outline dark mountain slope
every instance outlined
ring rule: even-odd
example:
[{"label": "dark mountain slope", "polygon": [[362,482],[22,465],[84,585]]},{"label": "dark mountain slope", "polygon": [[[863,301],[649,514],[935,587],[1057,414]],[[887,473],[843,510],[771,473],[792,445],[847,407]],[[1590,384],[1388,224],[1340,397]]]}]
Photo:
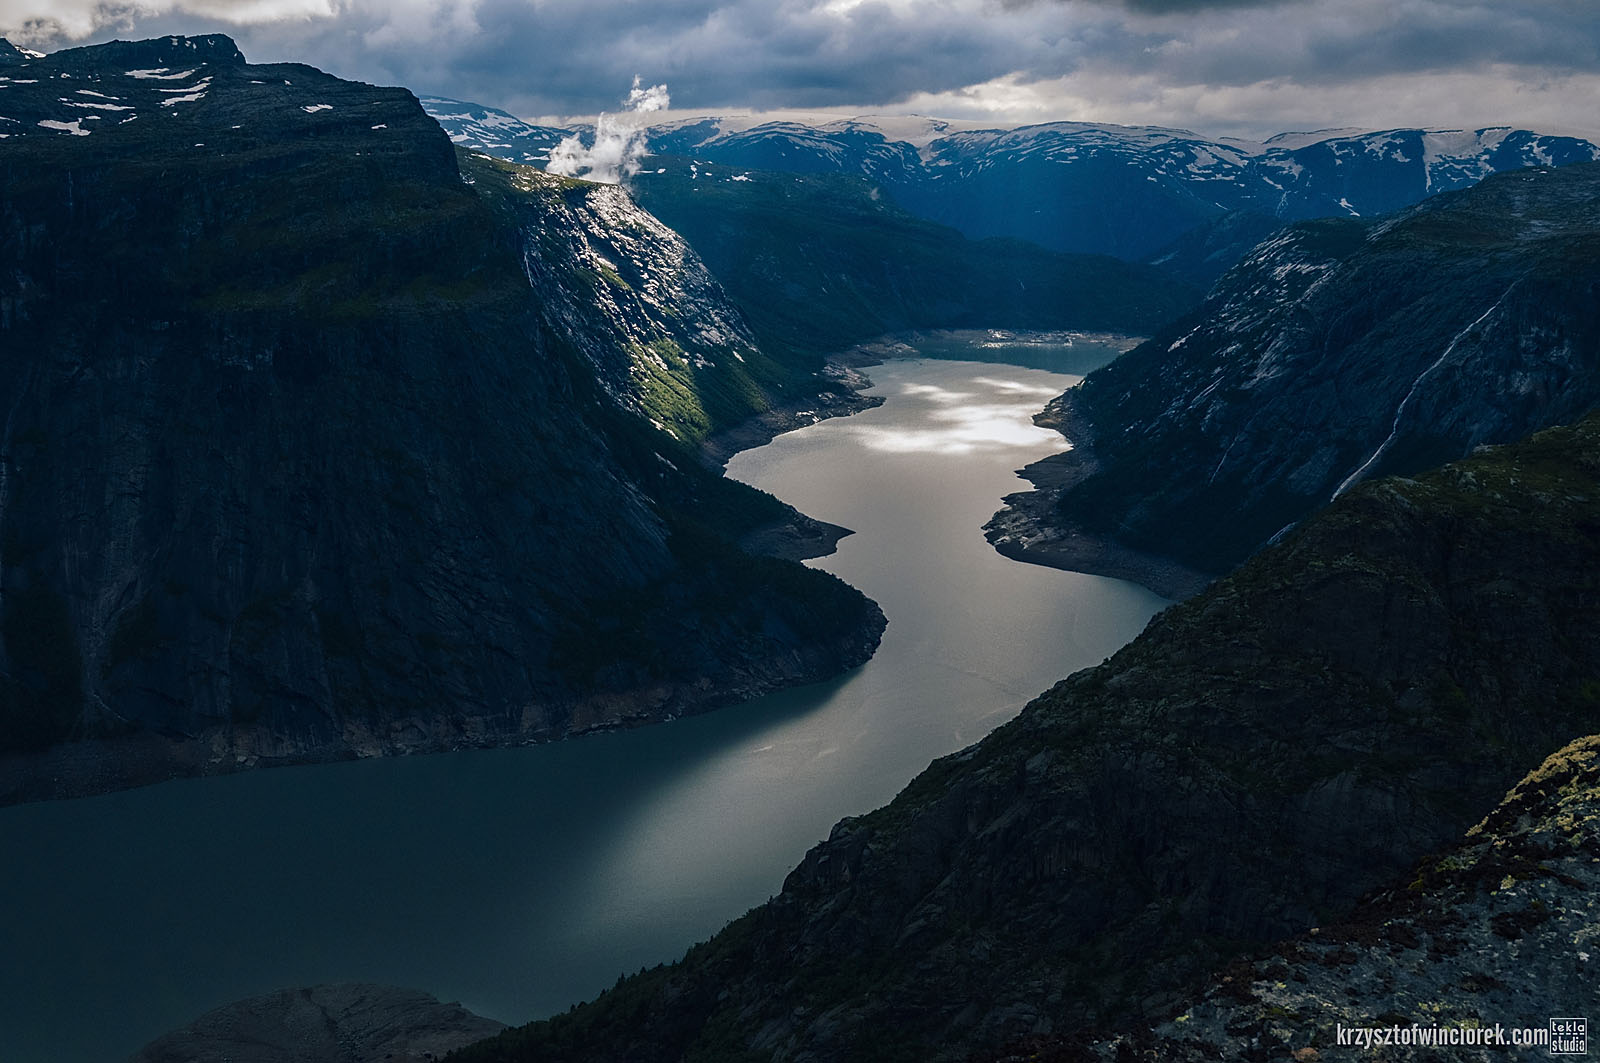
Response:
[{"label": "dark mountain slope", "polygon": [[1202,290],[1209,290],[1216,281],[1255,247],[1285,224],[1282,219],[1257,211],[1239,210],[1226,213],[1190,229],[1166,246],[1148,256],[1145,261]]},{"label": "dark mountain slope", "polygon": [[[1594,937],[1600,922],[1600,736],[1586,736],[1554,754],[1513,788],[1503,801],[1450,852],[1424,861],[1406,880],[1365,900],[1348,921],[1296,938],[1213,979],[1178,1014],[1156,1026],[1087,1045],[1041,1039],[1012,1058],[1040,1063],[1081,1063],[1090,1059],[1172,1061],[1336,1058],[1345,1053],[1376,1051],[1393,1060],[1488,1060],[1512,1054],[1555,1055],[1549,1046],[1516,1039],[1524,1030],[1548,1036],[1554,1016],[1583,1014],[1595,998]],[[1417,1040],[1373,1046],[1340,1039],[1340,1026],[1348,1034],[1366,1028],[1412,1036],[1462,1037],[1457,1043]]]},{"label": "dark mountain slope", "polygon": [[1600,165],[1504,173],[1466,191],[1439,196],[1380,224],[1327,220],[1296,225],[1263,243],[1219,282],[1201,308],[1065,394],[1051,413],[1077,448],[1039,470],[1037,479],[1062,486],[1018,497],[989,525],[990,540],[1014,555],[1043,557],[1059,547],[1058,562],[1073,568],[1070,537],[1076,531],[1213,573],[1225,571],[1275,535],[1362,478],[1419,470],[1581,415],[1600,401]]},{"label": "dark mountain slope", "polygon": [[1594,728],[1600,664],[1600,415],[1411,480],[1394,478],[1358,486],[1284,542],[1153,621],[1143,636],[1102,665],[1067,678],[983,742],[932,765],[883,810],[841,822],[789,877],[781,894],[675,964],[628,979],[595,1002],[463,1051],[461,1060],[953,1060],[1026,1034],[1132,1022],[1177,1004],[1182,988],[1236,953],[1346,916],[1360,898],[1454,841],[1549,751]]},{"label": "dark mountain slope", "polygon": [[539,739],[691,711],[832,673],[867,656],[883,620],[861,596],[819,573],[741,554],[727,540],[786,513],[775,501],[697,471],[686,442],[653,427],[597,379],[595,321],[568,323],[548,311],[579,280],[576,260],[551,261],[541,291],[526,266],[544,252],[461,177],[453,147],[408,92],[343,82],[303,66],[249,66],[225,37],[79,48],[11,66],[4,107],[17,129],[0,146],[0,637],[0,795],[11,801],[265,763]]},{"label": "dark mountain slope", "polygon": [[684,235],[743,310],[763,348],[778,352],[834,352],[897,330],[954,328],[1077,329],[1145,335],[1195,304],[1199,291],[1154,269],[1099,256],[1060,254],[1020,240],[969,240],[954,230],[916,218],[890,202],[875,185],[855,176],[786,174],[734,169],[676,159],[655,159],[664,172],[645,171],[630,186],[639,203]]}]

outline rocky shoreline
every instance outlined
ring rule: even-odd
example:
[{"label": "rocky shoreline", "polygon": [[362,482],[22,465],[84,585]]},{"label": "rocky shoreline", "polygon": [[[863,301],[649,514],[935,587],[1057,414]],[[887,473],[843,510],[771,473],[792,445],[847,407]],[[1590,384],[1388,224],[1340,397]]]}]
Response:
[{"label": "rocky shoreline", "polygon": [[874,653],[887,621],[869,601],[869,617],[849,636],[805,648],[791,647],[764,660],[737,661],[720,677],[703,676],[693,682],[660,681],[621,691],[601,692],[551,705],[511,707],[505,711],[423,717],[401,716],[383,720],[345,719],[337,732],[314,735],[282,735],[260,726],[223,724],[188,735],[144,733],[59,744],[41,752],[0,754],[0,807],[28,802],[91,796],[182,778],[212,776],[272,767],[329,763],[369,758],[531,745],[649,724],[735,705],[785,688],[821,681],[864,663]]},{"label": "rocky shoreline", "polygon": [[1066,490],[1095,474],[1101,468],[1092,448],[1092,433],[1086,420],[1076,413],[1068,393],[1052,401],[1035,419],[1035,423],[1059,431],[1072,448],[1032,463],[1018,471],[1035,489],[1005,496],[1002,507],[984,527],[986,537],[999,553],[1014,560],[1134,582],[1169,600],[1183,600],[1205,588],[1214,578],[1169,558],[1133,549],[1112,538],[1063,521],[1057,503]]},{"label": "rocky shoreline", "polygon": [[846,416],[879,406],[885,400],[876,396],[865,396],[859,393],[872,386],[871,380],[857,370],[857,366],[879,364],[875,361],[859,362],[830,361],[819,373],[828,383],[813,395],[774,407],[707,438],[700,446],[701,459],[709,467],[720,471],[736,453],[766,445],[778,436],[835,417]]}]

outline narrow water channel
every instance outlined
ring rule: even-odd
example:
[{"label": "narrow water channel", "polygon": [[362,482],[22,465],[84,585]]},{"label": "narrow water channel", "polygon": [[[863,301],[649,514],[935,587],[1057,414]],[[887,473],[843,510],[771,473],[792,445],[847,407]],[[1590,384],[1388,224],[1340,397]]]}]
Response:
[{"label": "narrow water channel", "polygon": [[735,457],[728,471],[823,519],[855,529],[834,556],[816,561],[879,600],[891,622],[876,658],[844,678],[695,718],[546,746],[274,770],[158,785],[117,795],[0,809],[0,1057],[21,1063],[122,1060],[147,1040],[221,1003],[287,986],[356,979],[420,988],[507,1022],[523,1022],[592,996],[624,972],[668,960],[779,889],[786,873],[838,818],[883,804],[932,759],[976,741],[1057,679],[1100,660],[1133,637],[1164,602],[1129,583],[1007,562],[985,544],[980,528],[1003,495],[1021,487],[1012,470],[1061,447],[1058,435],[1032,426],[1031,414],[1075,377],[996,364],[914,359],[869,369],[884,406],[847,419],[827,421]]}]

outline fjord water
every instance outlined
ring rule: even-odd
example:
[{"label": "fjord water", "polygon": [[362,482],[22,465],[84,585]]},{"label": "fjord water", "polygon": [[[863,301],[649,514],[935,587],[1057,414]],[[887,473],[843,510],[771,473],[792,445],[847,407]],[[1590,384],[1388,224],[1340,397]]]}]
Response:
[{"label": "fjord water", "polygon": [[[837,819],[882,805],[931,760],[977,740],[1057,679],[1100,660],[1134,636],[1164,602],[1131,584],[1009,562],[985,544],[980,528],[1005,493],[1022,488],[1012,470],[1061,447],[1058,435],[1031,425],[1031,414],[1075,379],[1061,373],[958,361],[904,360],[869,369],[884,406],[793,433],[733,459],[729,473],[855,532],[819,564],[875,597],[890,620],[881,649],[869,664],[837,680],[694,718],[545,746],[284,769],[170,783],[103,797],[0,809],[0,1057],[20,1063],[114,1060],[218,1004],[288,986],[359,980],[417,987],[507,1022],[523,1022],[592,996],[624,972],[668,960],[779,889],[785,874]],[[1083,372],[1100,350],[1063,349],[1062,364]]]}]

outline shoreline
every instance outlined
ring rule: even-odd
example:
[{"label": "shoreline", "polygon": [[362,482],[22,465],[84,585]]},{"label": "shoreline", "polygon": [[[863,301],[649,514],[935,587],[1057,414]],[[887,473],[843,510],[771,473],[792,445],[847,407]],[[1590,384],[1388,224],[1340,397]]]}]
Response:
[{"label": "shoreline", "polygon": [[[221,722],[181,737],[147,731],[61,743],[42,750],[0,752],[0,808],[115,793],[180,779],[205,778],[280,767],[325,764],[374,758],[449,753],[476,749],[515,748],[579,738],[590,733],[626,729],[735,706],[773,692],[830,678],[864,663],[874,652],[883,627],[868,623],[856,645],[821,644],[761,675],[747,665],[734,668],[717,683],[698,687],[655,687],[578,697],[547,706],[552,719],[532,720],[526,710],[476,711],[457,718],[391,721],[377,726],[353,720],[315,742],[302,743]],[[719,472],[733,453],[763,445],[781,433],[881,405],[883,399],[858,394],[872,382],[853,368],[829,362],[822,372],[835,386],[750,419],[702,443],[701,458]],[[830,554],[852,530],[812,518],[789,506],[790,517],[746,534],[738,542],[748,553],[797,562]],[[830,658],[844,668],[821,665]]]},{"label": "shoreline", "polygon": [[[1099,466],[1087,441],[1091,431],[1064,394],[1050,401],[1034,418],[1035,424],[1056,430],[1070,448],[1031,463],[1016,472],[1034,488],[1001,497],[1001,507],[982,528],[995,551],[1013,561],[1133,582],[1172,602],[1181,601],[1206,587],[1216,578],[1162,556],[1140,551],[1076,525],[1063,525],[1053,518],[1055,503],[1062,492],[1096,472]],[[768,444],[777,436],[834,417],[848,416],[881,405],[882,399],[859,395],[873,383],[861,370],[890,360],[951,357],[920,349],[917,344],[942,346],[978,345],[989,349],[1050,351],[1082,341],[1086,346],[1125,352],[1140,343],[1140,337],[1079,331],[1035,332],[996,329],[948,329],[893,332],[829,356],[823,372],[837,382],[841,391],[820,393],[811,400],[778,407],[707,439],[702,445],[702,459],[715,468],[723,468],[734,454]],[[739,544],[749,552],[798,561],[828,556],[852,530],[816,520],[794,509],[795,518],[748,533]],[[1028,368],[1022,361],[996,359],[997,363]]]},{"label": "shoreline", "polygon": [[846,416],[879,406],[885,401],[880,397],[859,394],[873,383],[857,368],[878,363],[874,361],[845,363],[840,355],[829,359],[818,375],[832,382],[833,388],[818,391],[802,399],[780,405],[755,415],[736,425],[707,437],[700,445],[700,460],[713,470],[725,470],[728,461],[738,453],[765,445],[778,436],[835,417]]},{"label": "shoreline", "polygon": [[1017,561],[1123,580],[1137,584],[1170,601],[1182,601],[1208,586],[1216,577],[1194,570],[1172,559],[1131,548],[1113,538],[1061,521],[1055,507],[1063,492],[1097,472],[1100,467],[1092,448],[1092,431],[1075,409],[1068,392],[1051,401],[1034,419],[1036,424],[1056,430],[1071,448],[1032,463],[1017,471],[1019,476],[1033,484],[1033,489],[1004,496],[1001,507],[984,526],[985,539],[1002,555]]},{"label": "shoreline", "polygon": [[[873,385],[870,379],[853,367],[829,359],[819,374],[834,385],[805,398],[775,407],[707,438],[700,445],[700,459],[707,467],[726,476],[726,463],[737,453],[767,445],[778,436],[831,418],[848,416],[882,405],[883,398],[860,393]],[[790,512],[790,517],[748,532],[737,543],[746,553],[797,562],[832,555],[839,541],[855,532],[851,529],[813,518],[780,499]]]}]

